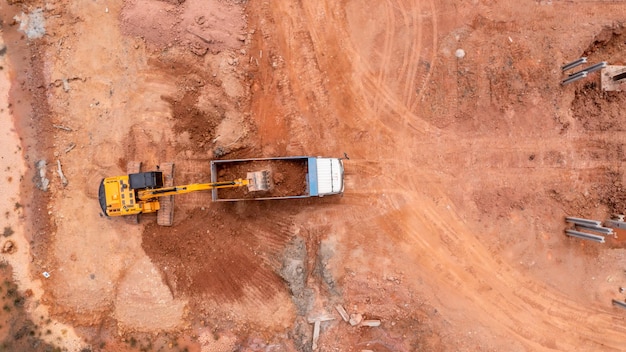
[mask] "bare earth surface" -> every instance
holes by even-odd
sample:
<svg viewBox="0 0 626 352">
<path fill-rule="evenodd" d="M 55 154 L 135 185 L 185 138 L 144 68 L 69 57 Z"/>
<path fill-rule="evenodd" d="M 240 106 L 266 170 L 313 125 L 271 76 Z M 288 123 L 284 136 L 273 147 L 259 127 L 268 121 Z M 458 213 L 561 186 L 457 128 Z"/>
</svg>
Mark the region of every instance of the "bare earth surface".
<svg viewBox="0 0 626 352">
<path fill-rule="evenodd" d="M 312 351 L 313 324 L 308 321 L 325 315 L 335 319 L 321 323 L 318 351 L 622 351 L 626 345 L 626 310 L 611 306 L 611 299 L 624 300 L 626 257 L 623 231 L 603 245 L 565 237 L 565 215 L 603 220 L 626 209 L 625 93 L 600 91 L 599 74 L 563 87 L 560 65 L 585 55 L 590 63 L 625 65 L 624 3 L 607 1 L 386 0 L 254 1 L 216 0 L 38 1 L 1 1 L 0 86 L 0 192 L 2 267 L 1 349 L 47 351 L 55 347 L 70 351 Z M 212 204 L 210 192 L 176 196 L 174 226 L 159 227 L 154 216 L 142 215 L 138 224 L 101 215 L 96 190 L 102 177 L 125 174 L 128 161 L 142 161 L 144 170 L 153 170 L 160 162 L 175 162 L 175 184 L 209 181 L 211 159 L 304 155 L 341 156 L 348 154 L 344 196 L 314 199 Z M 340 303 L 348 313 L 382 321 L 379 327 L 347 324 L 335 309 Z M 57 171 L 59 163 L 68 182 L 64 185 Z"/>
</svg>

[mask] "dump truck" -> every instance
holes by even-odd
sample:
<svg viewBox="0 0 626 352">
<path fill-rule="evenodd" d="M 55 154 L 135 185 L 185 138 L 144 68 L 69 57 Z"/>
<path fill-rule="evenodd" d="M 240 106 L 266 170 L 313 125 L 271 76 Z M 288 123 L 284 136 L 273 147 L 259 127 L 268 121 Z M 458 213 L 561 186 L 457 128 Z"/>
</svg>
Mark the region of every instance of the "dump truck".
<svg viewBox="0 0 626 352">
<path fill-rule="evenodd" d="M 129 174 L 105 178 L 100 182 L 98 196 L 101 209 L 107 217 L 125 216 L 136 223 L 139 214 L 157 212 L 158 225 L 171 226 L 173 222 L 173 195 L 202 191 L 212 191 L 212 201 L 235 201 L 301 198 L 339 194 L 343 193 L 343 163 L 339 158 L 306 157 L 302 156 L 247 159 L 219 160 L 211 161 L 211 182 L 174 186 L 174 163 L 162 163 L 157 171 L 140 172 L 141 163 L 129 162 L 127 169 Z"/>
<path fill-rule="evenodd" d="M 261 192 L 250 192 L 242 188 L 212 189 L 212 200 L 216 202 L 251 200 L 291 199 L 313 197 L 321 197 L 344 193 L 344 169 L 342 159 L 334 158 L 303 156 L 260 158 L 245 159 L 215 160 L 211 161 L 211 182 L 224 182 L 230 177 L 242 177 L 248 173 L 258 169 L 266 170 L 269 177 L 268 189 Z"/>
</svg>

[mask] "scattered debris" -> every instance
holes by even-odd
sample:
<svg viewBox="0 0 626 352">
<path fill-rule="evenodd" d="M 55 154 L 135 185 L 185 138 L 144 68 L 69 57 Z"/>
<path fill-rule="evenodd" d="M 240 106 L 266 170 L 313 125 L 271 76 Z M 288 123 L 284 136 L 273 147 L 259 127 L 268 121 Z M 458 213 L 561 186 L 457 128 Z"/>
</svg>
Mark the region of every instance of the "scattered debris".
<svg viewBox="0 0 626 352">
<path fill-rule="evenodd" d="M 342 305 L 339 304 L 335 306 L 336 309 L 342 318 L 345 322 L 348 322 L 350 318 L 348 314 Z"/>
<path fill-rule="evenodd" d="M 189 30 L 187 30 L 188 33 L 193 35 L 194 36 L 198 38 L 203 42 L 207 44 L 215 44 L 215 40 L 204 38 L 204 37 Z"/>
<path fill-rule="evenodd" d="M 326 316 L 320 316 L 322 317 L 312 318 L 307 318 L 308 323 L 313 323 L 316 321 L 321 321 L 321 322 L 334 320 L 335 319 L 334 317 Z"/>
<path fill-rule="evenodd" d="M 25 33 L 29 39 L 34 39 L 43 37 L 46 33 L 45 28 L 45 19 L 43 9 L 36 9 L 29 14 L 22 13 L 18 15 L 16 15 L 13 19 L 20 24 L 19 26 L 19 30 Z"/>
<path fill-rule="evenodd" d="M 317 347 L 317 342 L 319 338 L 321 323 L 321 322 L 333 320 L 335 318 L 326 316 L 321 316 L 323 317 L 312 318 L 308 318 L 307 321 L 314 324 L 314 328 L 312 342 L 312 350 L 316 350 L 318 346 Z"/>
<path fill-rule="evenodd" d="M 76 144 L 72 142 L 68 145 L 68 147 L 63 151 L 66 153 L 68 153 L 76 147 Z"/>
<path fill-rule="evenodd" d="M 379 320 L 363 320 L 361 323 L 362 326 L 373 327 L 377 327 L 381 325 L 381 321 Z"/>
<path fill-rule="evenodd" d="M 68 181 L 63 172 L 62 169 L 60 160 L 57 160 L 57 171 L 61 180 L 63 187 L 65 187 L 68 185 Z"/>
<path fill-rule="evenodd" d="M 33 180 L 37 188 L 43 191 L 47 191 L 49 186 L 49 179 L 46 178 L 46 168 L 47 164 L 45 160 L 40 160 L 35 163 L 35 168 L 39 171 L 33 178 Z"/>
<path fill-rule="evenodd" d="M 283 258 L 282 267 L 280 271 L 280 275 L 287 283 L 292 293 L 292 299 L 295 305 L 298 315 L 305 315 L 312 309 L 314 298 L 314 291 L 306 286 L 306 278 L 308 274 L 306 265 L 307 251 L 306 244 L 302 237 L 297 236 L 288 244 L 283 253 Z"/>
<path fill-rule="evenodd" d="M 69 127 L 61 125 L 53 125 L 53 127 L 59 129 L 71 132 L 73 131 L 73 129 Z"/>
<path fill-rule="evenodd" d="M 317 342 L 319 337 L 321 321 L 317 320 L 314 322 L 314 329 L 312 341 L 312 349 L 315 350 L 317 349 Z"/>
<path fill-rule="evenodd" d="M 363 319 L 363 318 L 362 314 L 356 313 L 354 313 L 350 315 L 350 317 L 349 321 L 350 325 L 355 326 L 359 324 L 360 324 Z"/>
</svg>

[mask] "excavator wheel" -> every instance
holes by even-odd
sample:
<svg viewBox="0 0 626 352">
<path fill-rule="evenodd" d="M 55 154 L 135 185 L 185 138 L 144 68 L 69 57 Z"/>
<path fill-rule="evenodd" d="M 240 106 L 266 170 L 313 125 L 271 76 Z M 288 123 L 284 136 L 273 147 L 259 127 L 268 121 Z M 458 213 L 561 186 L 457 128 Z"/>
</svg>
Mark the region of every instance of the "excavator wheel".
<svg viewBox="0 0 626 352">
<path fill-rule="evenodd" d="M 127 164 L 127 174 L 132 174 L 141 172 L 141 167 L 142 163 L 139 161 L 129 161 Z M 135 214 L 137 215 L 133 215 L 125 216 L 124 219 L 130 224 L 138 224 L 139 222 L 139 218 L 140 214 Z"/>
<path fill-rule="evenodd" d="M 159 199 L 160 208 L 157 213 L 157 223 L 162 226 L 172 226 L 173 222 L 174 212 L 174 196 L 166 196 Z M 174 163 L 169 162 L 160 164 L 160 170 L 163 174 L 163 187 L 174 187 Z"/>
</svg>

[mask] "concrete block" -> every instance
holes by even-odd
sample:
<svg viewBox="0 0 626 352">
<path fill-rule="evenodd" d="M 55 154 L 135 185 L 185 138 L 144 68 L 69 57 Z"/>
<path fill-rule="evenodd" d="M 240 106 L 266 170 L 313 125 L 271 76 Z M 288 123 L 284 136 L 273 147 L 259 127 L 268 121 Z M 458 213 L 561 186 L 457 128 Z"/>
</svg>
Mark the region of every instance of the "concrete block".
<svg viewBox="0 0 626 352">
<path fill-rule="evenodd" d="M 613 228 L 624 229 L 626 229 L 626 222 L 615 220 L 606 220 L 605 222 L 605 226 Z"/>
<path fill-rule="evenodd" d="M 361 325 L 364 326 L 373 327 L 377 327 L 381 325 L 381 321 L 379 320 L 365 320 L 361 322 Z"/>
<path fill-rule="evenodd" d="M 601 75 L 601 86 L 603 91 L 626 91 L 626 80 L 615 80 L 614 77 L 619 77 L 625 73 L 626 73 L 626 66 L 609 65 L 603 69 Z"/>
<path fill-rule="evenodd" d="M 350 315 L 349 323 L 353 326 L 360 324 L 363 319 L 363 316 L 360 314 L 358 313 L 354 313 Z"/>
</svg>

